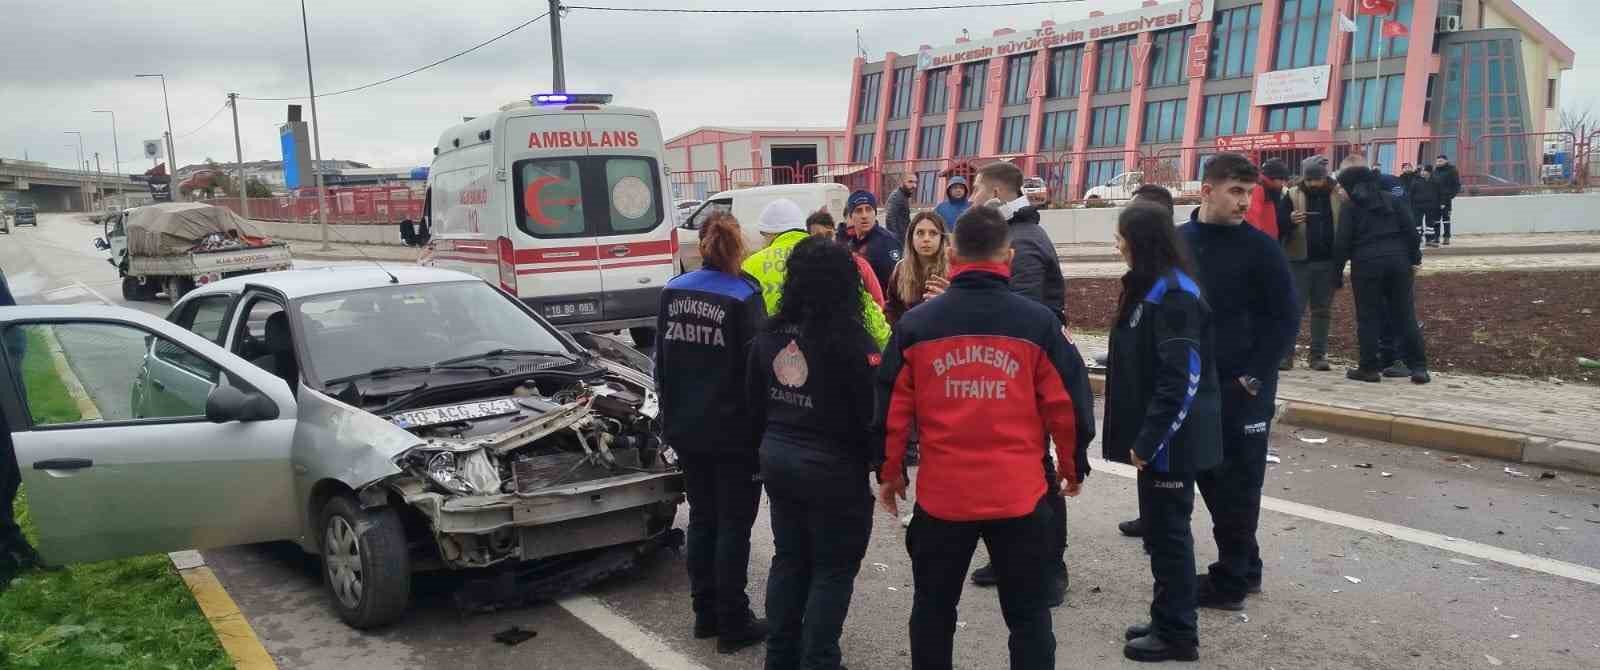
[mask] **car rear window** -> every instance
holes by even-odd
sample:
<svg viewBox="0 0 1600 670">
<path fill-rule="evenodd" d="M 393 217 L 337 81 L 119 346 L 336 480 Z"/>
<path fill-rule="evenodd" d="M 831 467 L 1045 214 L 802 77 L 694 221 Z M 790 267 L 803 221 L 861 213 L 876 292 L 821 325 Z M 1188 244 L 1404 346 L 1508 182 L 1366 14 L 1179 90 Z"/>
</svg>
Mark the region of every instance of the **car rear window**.
<svg viewBox="0 0 1600 670">
<path fill-rule="evenodd" d="M 536 159 L 520 161 L 514 165 L 516 215 L 519 228 L 533 237 L 554 238 L 638 233 L 656 228 L 663 222 L 661 181 L 657 164 L 653 159 L 634 156 L 594 156 L 592 157 Z"/>
</svg>

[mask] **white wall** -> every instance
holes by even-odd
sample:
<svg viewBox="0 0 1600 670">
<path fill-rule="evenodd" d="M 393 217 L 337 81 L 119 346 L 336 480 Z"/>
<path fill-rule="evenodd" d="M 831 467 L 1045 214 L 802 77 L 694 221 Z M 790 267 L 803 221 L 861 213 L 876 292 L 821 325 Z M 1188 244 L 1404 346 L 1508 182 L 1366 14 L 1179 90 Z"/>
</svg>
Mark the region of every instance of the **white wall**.
<svg viewBox="0 0 1600 670">
<path fill-rule="evenodd" d="M 669 147 L 665 149 L 664 158 L 668 169 L 674 171 L 686 171 L 690 169 L 688 158 L 688 147 Z"/>
<path fill-rule="evenodd" d="M 1592 214 L 1600 211 L 1600 193 L 1462 197 L 1454 200 L 1452 233 L 1471 234 L 1570 232 L 1600 232 L 1600 218 Z M 1041 211 L 1041 224 L 1056 244 L 1113 242 L 1113 233 L 1121 208 L 1051 210 Z M 1175 214 L 1179 224 L 1187 221 L 1195 206 L 1177 206 Z"/>
<path fill-rule="evenodd" d="M 753 167 L 751 152 L 752 144 L 750 138 L 731 141 L 723 143 L 723 156 L 727 169 L 732 170 Z"/>
</svg>

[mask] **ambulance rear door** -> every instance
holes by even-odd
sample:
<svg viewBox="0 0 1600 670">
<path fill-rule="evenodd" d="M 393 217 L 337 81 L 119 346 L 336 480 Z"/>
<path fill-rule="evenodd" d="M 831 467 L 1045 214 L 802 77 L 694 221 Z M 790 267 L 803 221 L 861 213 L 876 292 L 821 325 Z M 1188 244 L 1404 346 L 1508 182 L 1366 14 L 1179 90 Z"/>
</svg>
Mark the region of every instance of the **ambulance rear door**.
<svg viewBox="0 0 1600 670">
<path fill-rule="evenodd" d="M 597 250 L 604 293 L 602 313 L 605 320 L 620 327 L 653 326 L 661 290 L 674 273 L 674 222 L 665 187 L 662 138 L 656 116 L 641 110 L 590 112 L 585 115 L 591 138 L 598 138 L 598 146 L 591 146 L 590 155 L 595 167 L 594 174 L 603 188 L 605 209 L 595 209 Z"/>
<path fill-rule="evenodd" d="M 558 327 L 601 320 L 603 287 L 597 262 L 596 209 L 603 212 L 604 204 L 593 195 L 602 191 L 591 166 L 584 114 L 562 110 L 544 111 L 506 118 L 503 165 L 510 165 L 511 227 L 507 234 L 514 251 L 518 296 Z"/>
</svg>

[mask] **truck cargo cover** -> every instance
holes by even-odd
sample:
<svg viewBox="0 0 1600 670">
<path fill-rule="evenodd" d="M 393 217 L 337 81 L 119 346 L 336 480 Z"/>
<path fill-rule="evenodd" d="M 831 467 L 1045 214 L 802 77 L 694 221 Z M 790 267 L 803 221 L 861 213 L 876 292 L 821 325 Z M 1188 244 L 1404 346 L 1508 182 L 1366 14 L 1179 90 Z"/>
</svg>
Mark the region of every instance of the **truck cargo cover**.
<svg viewBox="0 0 1600 670">
<path fill-rule="evenodd" d="M 232 233 L 243 239 L 262 239 L 266 237 L 256 225 L 226 208 L 198 203 L 164 203 L 137 208 L 130 214 L 126 223 L 129 250 L 132 255 L 161 256 L 187 253 L 200 241 L 208 235 L 215 233 L 227 234 Z"/>
</svg>

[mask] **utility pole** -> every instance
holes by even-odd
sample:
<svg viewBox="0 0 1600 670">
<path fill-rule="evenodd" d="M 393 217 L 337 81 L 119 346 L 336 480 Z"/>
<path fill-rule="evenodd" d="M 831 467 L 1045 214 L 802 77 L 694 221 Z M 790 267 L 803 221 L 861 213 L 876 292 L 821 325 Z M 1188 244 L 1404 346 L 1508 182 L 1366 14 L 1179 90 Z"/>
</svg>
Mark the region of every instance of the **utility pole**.
<svg viewBox="0 0 1600 670">
<path fill-rule="evenodd" d="M 100 152 L 94 152 L 96 176 L 96 196 L 97 202 L 101 203 L 102 208 L 105 199 L 102 182 L 102 175 L 100 161 Z"/>
<path fill-rule="evenodd" d="M 303 36 L 305 50 L 310 104 L 311 112 L 314 156 L 312 169 L 314 174 L 317 191 L 319 224 L 321 232 L 321 251 L 331 250 L 326 210 L 327 204 L 322 167 L 322 157 L 320 151 L 320 130 L 318 120 L 309 38 L 308 23 L 304 0 L 301 0 Z"/>
<path fill-rule="evenodd" d="M 106 113 L 111 115 L 111 119 L 113 136 L 114 160 L 114 172 L 119 178 L 116 184 L 119 200 L 124 206 L 126 203 L 126 198 L 125 187 L 120 179 L 122 176 L 120 158 L 120 149 L 118 145 L 118 137 L 115 112 L 112 110 L 93 110 L 94 113 Z"/>
<path fill-rule="evenodd" d="M 237 187 L 239 191 L 240 209 L 240 216 L 249 219 L 247 186 L 242 151 L 237 110 L 237 93 L 230 92 L 228 96 L 232 114 L 236 149 L 237 171 Z"/>
<path fill-rule="evenodd" d="M 552 87 L 554 93 L 565 93 L 567 89 L 565 83 L 563 50 L 561 28 L 561 0 L 549 0 L 549 21 L 551 29 L 552 61 L 553 72 Z"/>
</svg>

